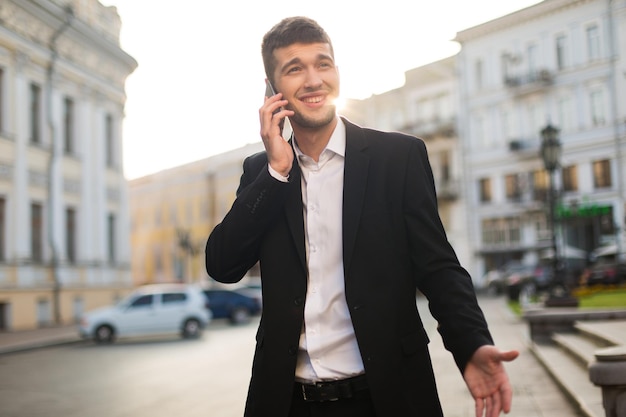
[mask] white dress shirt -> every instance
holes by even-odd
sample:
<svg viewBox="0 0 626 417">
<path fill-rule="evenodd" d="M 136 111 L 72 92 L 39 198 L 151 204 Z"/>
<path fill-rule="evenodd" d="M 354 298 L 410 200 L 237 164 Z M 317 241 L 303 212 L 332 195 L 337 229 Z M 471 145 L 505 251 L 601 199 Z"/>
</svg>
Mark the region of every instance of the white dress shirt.
<svg viewBox="0 0 626 417">
<path fill-rule="evenodd" d="M 318 163 L 302 153 L 294 140 L 294 149 L 302 174 L 301 179 L 306 251 L 308 268 L 308 281 L 304 317 L 304 324 L 300 339 L 295 380 L 304 381 L 316 381 L 342 379 L 363 373 L 364 368 L 356 340 L 345 296 L 343 260 L 342 221 L 343 184 L 346 139 L 345 126 L 340 118 L 327 146 L 321 154 Z M 271 174 L 280 179 L 286 179 L 278 174 L 270 168 Z"/>
</svg>

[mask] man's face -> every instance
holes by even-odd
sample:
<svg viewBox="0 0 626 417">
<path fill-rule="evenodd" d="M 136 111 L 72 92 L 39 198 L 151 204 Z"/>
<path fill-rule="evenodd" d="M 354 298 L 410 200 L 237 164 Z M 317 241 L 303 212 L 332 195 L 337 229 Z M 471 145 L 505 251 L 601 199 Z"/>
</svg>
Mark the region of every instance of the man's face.
<svg viewBox="0 0 626 417">
<path fill-rule="evenodd" d="M 290 117 L 290 122 L 301 127 L 313 129 L 325 126 L 332 122 L 335 117 L 336 108 L 335 101 L 339 94 L 339 74 L 332 55 L 330 45 L 326 43 L 317 43 L 307 44 L 298 43 L 274 50 L 274 54 L 277 64 L 274 76 L 276 89 L 283 94 L 283 99 L 288 100 L 287 109 L 292 110 L 296 113 Z"/>
</svg>

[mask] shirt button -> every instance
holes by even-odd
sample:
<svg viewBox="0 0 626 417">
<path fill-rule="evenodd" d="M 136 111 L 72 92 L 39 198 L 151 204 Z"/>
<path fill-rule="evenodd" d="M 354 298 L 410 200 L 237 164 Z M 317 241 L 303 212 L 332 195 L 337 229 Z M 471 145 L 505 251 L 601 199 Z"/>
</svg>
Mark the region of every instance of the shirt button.
<svg viewBox="0 0 626 417">
<path fill-rule="evenodd" d="M 304 300 L 304 298 L 302 297 L 298 297 L 294 299 L 294 304 L 297 306 L 299 306 L 303 304 Z"/>
<path fill-rule="evenodd" d="M 293 356 L 294 355 L 296 355 L 298 351 L 298 348 L 294 346 L 290 346 L 288 350 L 288 353 Z"/>
</svg>

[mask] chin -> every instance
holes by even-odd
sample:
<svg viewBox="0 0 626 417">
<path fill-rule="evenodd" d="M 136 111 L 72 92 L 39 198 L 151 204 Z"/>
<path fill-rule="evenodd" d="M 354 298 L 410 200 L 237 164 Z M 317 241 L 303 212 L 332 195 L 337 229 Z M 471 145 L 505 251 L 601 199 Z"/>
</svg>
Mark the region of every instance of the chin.
<svg viewBox="0 0 626 417">
<path fill-rule="evenodd" d="M 336 107 L 333 105 L 325 109 L 324 114 L 317 117 L 311 117 L 307 115 L 297 112 L 292 116 L 290 117 L 290 121 L 304 128 L 318 128 L 326 126 L 332 122 L 336 116 Z"/>
</svg>

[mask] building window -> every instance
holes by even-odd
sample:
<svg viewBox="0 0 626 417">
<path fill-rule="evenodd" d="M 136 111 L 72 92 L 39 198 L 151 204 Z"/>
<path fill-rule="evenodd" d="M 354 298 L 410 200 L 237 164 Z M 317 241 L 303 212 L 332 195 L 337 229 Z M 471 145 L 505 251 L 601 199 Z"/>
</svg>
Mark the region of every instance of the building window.
<svg viewBox="0 0 626 417">
<path fill-rule="evenodd" d="M 6 201 L 4 197 L 0 197 L 0 262 L 4 261 L 6 260 L 5 247 L 5 241 L 6 219 L 6 213 L 5 209 L 6 205 L 5 201 Z"/>
<path fill-rule="evenodd" d="M 612 186 L 611 167 L 610 160 L 602 160 L 598 161 L 593 161 L 593 170 L 594 188 L 607 188 Z"/>
<path fill-rule="evenodd" d="M 4 83 L 5 77 L 5 73 L 4 68 L 0 67 L 0 134 L 4 132 L 5 128 L 4 123 L 5 123 L 4 118 L 5 101 L 4 96 L 5 90 Z"/>
<path fill-rule="evenodd" d="M 64 97 L 64 105 L 63 109 L 64 113 L 63 117 L 64 135 L 64 152 L 67 154 L 71 154 L 75 153 L 74 126 L 75 115 L 74 114 L 74 103 L 72 99 L 68 97 Z"/>
<path fill-rule="evenodd" d="M 578 183 L 577 166 L 573 165 L 574 166 L 568 166 L 563 168 L 562 170 L 563 190 L 569 192 L 578 191 Z"/>
<path fill-rule="evenodd" d="M 480 194 L 480 202 L 484 203 L 491 202 L 492 200 L 491 178 L 484 178 L 479 180 Z"/>
<path fill-rule="evenodd" d="M 441 179 L 444 183 L 448 183 L 452 179 L 451 168 L 451 159 L 450 152 L 446 151 L 441 153 L 441 157 L 440 161 L 441 165 L 441 169 L 440 176 L 441 174 Z"/>
<path fill-rule="evenodd" d="M 476 88 L 477 90 L 481 90 L 483 88 L 484 84 L 484 77 L 483 70 L 484 72 L 483 64 L 482 60 L 478 59 L 475 64 L 475 76 Z"/>
<path fill-rule="evenodd" d="M 605 121 L 604 101 L 603 94 L 601 90 L 595 90 L 590 93 L 590 109 L 592 120 L 592 126 L 601 126 L 605 125 Z"/>
<path fill-rule="evenodd" d="M 569 97 L 562 97 L 558 102 L 558 109 L 559 125 L 563 131 L 570 131 L 574 129 L 572 102 Z"/>
<path fill-rule="evenodd" d="M 31 203 L 31 257 L 34 262 L 43 262 L 43 209 L 41 204 L 37 203 Z"/>
<path fill-rule="evenodd" d="M 556 37 L 556 54 L 557 66 L 558 70 L 562 70 L 566 68 L 567 64 L 566 62 L 567 46 L 566 47 L 567 37 L 564 35 L 560 35 Z"/>
<path fill-rule="evenodd" d="M 520 222 L 518 218 L 510 217 L 512 218 L 507 218 L 487 219 L 482 221 L 482 234 L 483 244 L 492 246 L 499 245 L 518 245 L 521 240 L 521 233 Z"/>
<path fill-rule="evenodd" d="M 107 218 L 107 256 L 108 260 L 111 264 L 115 263 L 116 259 L 115 244 L 116 246 L 116 219 L 114 214 L 109 214 Z"/>
<path fill-rule="evenodd" d="M 538 49 L 537 45 L 533 43 L 529 45 L 527 50 L 528 62 L 528 73 L 532 78 L 537 73 L 538 67 Z"/>
<path fill-rule="evenodd" d="M 76 212 L 74 208 L 66 208 L 66 253 L 67 259 L 70 264 L 74 264 L 76 261 Z"/>
<path fill-rule="evenodd" d="M 546 170 L 542 169 L 543 170 L 537 170 L 532 173 L 533 189 L 533 197 L 534 201 L 547 201 L 548 192 L 549 188 L 549 175 Z"/>
<path fill-rule="evenodd" d="M 505 194 L 508 201 L 512 201 L 514 202 L 521 201 L 522 195 L 521 185 L 517 174 L 511 174 L 505 176 Z"/>
<path fill-rule="evenodd" d="M 30 89 L 30 144 L 41 144 L 41 117 L 42 95 L 41 88 L 37 85 L 31 82 Z"/>
<path fill-rule="evenodd" d="M 600 57 L 600 35 L 599 30 L 597 25 L 592 25 L 586 28 L 586 34 L 587 48 L 588 60 L 591 61 L 598 60 Z"/>
<path fill-rule="evenodd" d="M 114 154 L 114 124 L 113 117 L 109 114 L 107 114 L 105 120 L 105 161 L 107 167 L 114 167 L 114 161 L 115 163 Z"/>
</svg>

